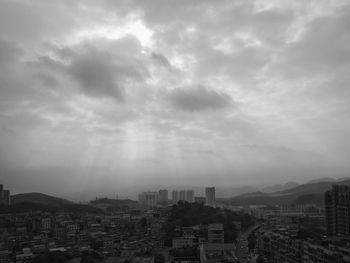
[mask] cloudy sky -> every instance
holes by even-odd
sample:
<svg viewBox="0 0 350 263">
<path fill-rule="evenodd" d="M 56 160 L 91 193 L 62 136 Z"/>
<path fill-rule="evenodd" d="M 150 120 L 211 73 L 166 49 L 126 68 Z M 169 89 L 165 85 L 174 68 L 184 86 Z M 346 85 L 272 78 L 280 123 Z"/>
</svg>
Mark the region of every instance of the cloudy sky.
<svg viewBox="0 0 350 263">
<path fill-rule="evenodd" d="M 0 0 L 0 181 L 15 192 L 39 191 L 67 196 L 88 192 L 93 195 L 135 186 L 164 185 L 232 186 L 283 183 L 289 181 L 303 182 L 318 177 L 341 177 L 350 175 L 350 30 L 350 4 L 348 0 L 321 1 L 179 0 L 75 0 Z"/>
</svg>

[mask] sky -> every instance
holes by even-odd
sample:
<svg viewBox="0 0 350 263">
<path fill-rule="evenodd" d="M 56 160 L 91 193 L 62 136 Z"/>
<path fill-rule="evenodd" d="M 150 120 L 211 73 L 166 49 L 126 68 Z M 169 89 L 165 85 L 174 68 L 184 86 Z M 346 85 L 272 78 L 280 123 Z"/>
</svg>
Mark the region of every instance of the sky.
<svg viewBox="0 0 350 263">
<path fill-rule="evenodd" d="M 291 181 L 302 182 L 321 177 L 344 177 L 350 175 L 350 88 L 350 2 L 346 0 L 327 1 L 251 0 L 74 0 L 0 0 L 0 182 L 15 192 L 30 192 L 35 191 L 71 197 L 102 195 L 116 192 L 126 194 L 126 190 L 159 185 L 233 186 L 252 185 L 269 185 Z"/>
</svg>

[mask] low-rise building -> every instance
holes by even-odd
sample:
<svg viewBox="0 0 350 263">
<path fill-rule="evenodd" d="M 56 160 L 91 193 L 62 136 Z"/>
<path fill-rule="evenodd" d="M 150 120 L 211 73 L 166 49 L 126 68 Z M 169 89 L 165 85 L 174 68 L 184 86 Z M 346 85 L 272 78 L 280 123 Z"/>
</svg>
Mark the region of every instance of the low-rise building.
<svg viewBox="0 0 350 263">
<path fill-rule="evenodd" d="M 238 260 L 235 254 L 235 249 L 236 249 L 234 244 L 222 243 L 223 244 L 217 243 L 206 243 L 208 244 L 204 244 L 200 245 L 200 262 L 202 263 L 231 262 L 238 262 Z"/>
</svg>

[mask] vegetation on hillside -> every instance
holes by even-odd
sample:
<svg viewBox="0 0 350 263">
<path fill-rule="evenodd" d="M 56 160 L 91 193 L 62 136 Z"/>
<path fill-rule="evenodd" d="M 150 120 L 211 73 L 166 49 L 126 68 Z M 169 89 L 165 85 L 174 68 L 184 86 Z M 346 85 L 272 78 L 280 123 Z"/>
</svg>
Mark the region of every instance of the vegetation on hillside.
<svg viewBox="0 0 350 263">
<path fill-rule="evenodd" d="M 236 238 L 238 234 L 237 223 L 240 223 L 242 230 L 243 231 L 247 229 L 256 223 L 256 219 L 250 215 L 240 212 L 234 212 L 230 210 L 210 207 L 202 204 L 196 203 L 189 203 L 180 201 L 178 204 L 174 205 L 170 208 L 168 217 L 164 227 L 165 235 L 165 243 L 170 246 L 172 238 L 175 236 L 175 230 L 174 232 L 176 226 L 183 226 L 206 225 L 210 223 L 222 223 L 224 228 L 224 234 L 225 242 L 233 242 Z"/>
</svg>

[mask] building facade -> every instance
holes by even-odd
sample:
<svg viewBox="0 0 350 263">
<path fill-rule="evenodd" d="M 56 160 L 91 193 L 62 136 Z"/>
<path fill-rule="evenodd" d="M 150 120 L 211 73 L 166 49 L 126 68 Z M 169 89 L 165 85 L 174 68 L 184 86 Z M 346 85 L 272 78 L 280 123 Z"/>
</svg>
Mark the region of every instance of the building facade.
<svg viewBox="0 0 350 263">
<path fill-rule="evenodd" d="M 10 205 L 11 203 L 10 194 L 10 190 L 5 190 L 2 184 L 0 184 L 0 204 Z"/>
<path fill-rule="evenodd" d="M 224 232 L 223 225 L 221 224 L 208 224 L 208 243 L 224 243 Z"/>
<path fill-rule="evenodd" d="M 159 193 L 159 202 L 168 202 L 168 190 L 164 189 L 160 189 L 162 190 L 159 190 L 158 195 Z"/>
<path fill-rule="evenodd" d="M 177 203 L 178 201 L 182 201 L 192 203 L 194 202 L 194 190 L 176 190 L 172 191 L 172 201 L 173 203 Z"/>
<path fill-rule="evenodd" d="M 147 206 L 152 207 L 156 206 L 158 202 L 159 198 L 159 196 L 158 192 L 142 192 L 144 193 L 139 194 L 139 203 L 140 203 Z"/>
<path fill-rule="evenodd" d="M 205 190 L 206 201 L 206 205 L 212 206 L 215 205 L 215 187 L 206 187 Z"/>
<path fill-rule="evenodd" d="M 325 213 L 327 233 L 330 235 L 350 235 L 350 187 L 345 185 L 333 185 L 332 190 L 325 192 Z"/>
</svg>

